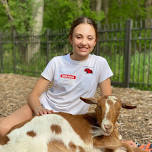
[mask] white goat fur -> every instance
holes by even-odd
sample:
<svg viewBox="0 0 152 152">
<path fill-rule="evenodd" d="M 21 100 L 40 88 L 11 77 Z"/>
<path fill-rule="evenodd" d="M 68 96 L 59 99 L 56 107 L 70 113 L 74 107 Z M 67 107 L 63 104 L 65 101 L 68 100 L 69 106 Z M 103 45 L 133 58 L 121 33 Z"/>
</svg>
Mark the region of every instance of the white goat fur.
<svg viewBox="0 0 152 152">
<path fill-rule="evenodd" d="M 87 151 L 94 151 L 99 152 L 99 150 L 93 150 L 93 145 L 87 145 L 73 129 L 67 120 L 65 119 L 61 116 L 57 114 L 53 114 L 51 115 L 46 115 L 34 117 L 34 119 L 33 119 L 22 127 L 15 130 L 8 134 L 8 136 L 10 140 L 7 144 L 0 147 L 0 152 L 47 152 L 48 147 L 47 146 L 48 143 L 52 140 L 59 140 L 64 141 L 64 143 L 68 148 L 68 144 L 71 142 L 78 146 L 84 147 L 83 148 Z M 62 134 L 60 134 L 58 135 L 51 131 L 50 126 L 53 125 L 58 125 L 60 126 L 62 130 Z M 26 133 L 32 130 L 38 134 L 34 138 L 27 135 Z"/>
</svg>

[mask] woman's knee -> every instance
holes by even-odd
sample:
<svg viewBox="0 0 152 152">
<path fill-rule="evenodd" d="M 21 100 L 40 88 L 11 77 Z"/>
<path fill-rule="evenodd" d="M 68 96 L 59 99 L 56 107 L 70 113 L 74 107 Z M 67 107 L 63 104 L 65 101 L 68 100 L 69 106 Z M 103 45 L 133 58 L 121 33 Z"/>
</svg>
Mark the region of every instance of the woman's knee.
<svg viewBox="0 0 152 152">
<path fill-rule="evenodd" d="M 6 117 L 4 117 L 0 118 L 0 135 L 4 135 L 13 127 L 18 124 L 28 120 L 32 118 L 33 114 L 31 108 L 27 105 L 29 104 L 27 104 L 23 106 L 11 114 Z"/>
</svg>

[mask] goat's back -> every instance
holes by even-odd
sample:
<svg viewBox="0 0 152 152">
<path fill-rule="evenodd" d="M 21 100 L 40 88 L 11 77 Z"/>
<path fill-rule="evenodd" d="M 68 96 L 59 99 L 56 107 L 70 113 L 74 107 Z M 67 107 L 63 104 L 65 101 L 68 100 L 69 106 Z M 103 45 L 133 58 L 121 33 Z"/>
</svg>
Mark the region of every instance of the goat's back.
<svg viewBox="0 0 152 152">
<path fill-rule="evenodd" d="M 22 126 L 11 131 L 5 138 L 9 139 L 4 143 L 4 144 L 0 146 L 0 152 L 6 152 L 10 151 L 15 152 L 34 152 L 32 151 L 41 152 L 52 152 L 51 148 L 53 144 L 56 145 L 57 151 L 61 152 L 64 151 L 70 152 L 71 148 L 80 151 L 92 151 L 96 152 L 100 151 L 98 149 L 94 149 L 90 131 L 91 127 L 91 123 L 90 125 L 91 119 L 86 115 L 74 115 L 63 113 L 53 113 L 55 114 L 50 114 L 41 116 L 37 116 Z"/>
</svg>

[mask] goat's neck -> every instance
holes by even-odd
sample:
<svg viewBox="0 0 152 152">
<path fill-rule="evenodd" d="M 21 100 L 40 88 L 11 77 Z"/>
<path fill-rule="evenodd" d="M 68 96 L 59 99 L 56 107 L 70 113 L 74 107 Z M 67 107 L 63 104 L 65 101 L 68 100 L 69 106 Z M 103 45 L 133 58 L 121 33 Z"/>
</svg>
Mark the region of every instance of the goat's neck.
<svg viewBox="0 0 152 152">
<path fill-rule="evenodd" d="M 88 113 L 84 115 L 83 116 L 84 119 L 88 121 L 88 122 L 91 126 L 95 125 L 96 127 L 98 125 L 96 117 L 96 113 L 94 112 L 92 113 Z"/>
<path fill-rule="evenodd" d="M 119 144 L 120 142 L 120 141 L 117 134 L 117 130 L 114 129 L 112 133 L 108 136 L 103 136 L 105 135 L 99 136 L 97 136 L 93 138 L 93 142 L 95 147 L 102 147 L 104 144 L 109 145 L 113 145 L 113 142 L 115 144 Z"/>
</svg>

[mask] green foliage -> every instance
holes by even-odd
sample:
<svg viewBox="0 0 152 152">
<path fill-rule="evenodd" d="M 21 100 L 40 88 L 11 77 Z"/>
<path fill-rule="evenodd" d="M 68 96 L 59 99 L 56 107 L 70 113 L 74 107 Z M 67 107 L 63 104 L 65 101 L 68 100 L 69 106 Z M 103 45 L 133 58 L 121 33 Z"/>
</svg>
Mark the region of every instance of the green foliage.
<svg viewBox="0 0 152 152">
<path fill-rule="evenodd" d="M 83 0 L 81 8 L 78 7 L 77 1 L 65 0 L 47 0 L 45 1 L 44 16 L 44 30 L 48 28 L 54 30 L 61 29 L 65 29 L 70 27 L 70 25 L 75 18 L 81 16 L 87 16 L 92 18 L 96 20 L 96 21 L 100 21 L 103 19 L 104 15 L 102 11 L 98 14 L 90 9 L 90 0 Z"/>
<path fill-rule="evenodd" d="M 24 33 L 28 31 L 29 31 L 31 24 L 31 19 L 32 21 L 31 15 L 32 11 L 31 6 L 31 0 L 27 1 L 22 1 L 18 0 L 14 1 L 13 0 L 9 0 L 8 3 L 10 11 L 10 15 L 12 16 L 13 20 L 11 21 L 9 21 L 7 14 L 6 16 L 6 11 L 4 7 L 5 6 L 0 5 L 1 8 L 2 6 L 2 9 L 0 9 L 0 13 L 5 15 L 1 15 L 0 18 L 1 22 L 3 22 L 3 24 L 5 20 L 5 23 L 4 25 L 0 24 L 4 30 L 9 30 L 13 27 L 18 33 Z"/>
<path fill-rule="evenodd" d="M 44 12 L 44 26 L 45 30 L 47 28 L 54 30 L 59 29 L 65 29 L 68 24 L 75 16 L 79 16 L 80 15 L 79 11 L 77 11 L 78 8 L 76 4 L 76 1 L 66 0 L 47 0 L 45 1 Z"/>
<path fill-rule="evenodd" d="M 6 24 L 8 24 L 7 21 L 8 23 L 8 18 L 5 12 L 5 10 L 3 6 L 2 6 L 0 2 L 0 29 L 3 30 L 5 29 Z M 4 25 L 4 23 L 5 23 L 5 24 Z"/>
<path fill-rule="evenodd" d="M 113 22 L 126 21 L 128 18 L 135 19 L 145 18 L 146 17 L 146 13 L 144 5 L 145 1 L 146 0 L 123 0 L 125 1 L 121 0 L 120 1 L 110 0 L 110 1 L 109 12 L 107 17 L 108 17 L 109 22 Z"/>
<path fill-rule="evenodd" d="M 3 72 L 7 73 L 8 72 L 15 72 L 13 71 L 14 67 L 16 69 L 16 73 L 30 75 L 35 76 L 39 76 L 47 64 L 46 59 L 48 56 L 48 60 L 55 56 L 64 54 L 63 49 L 61 49 L 57 48 L 59 44 L 54 42 L 49 51 L 50 52 L 47 57 L 47 55 L 41 52 L 38 52 L 28 64 L 22 61 L 21 57 L 21 53 L 17 48 L 13 48 L 13 45 L 9 44 L 5 45 L 4 49 L 5 49 L 4 53 L 3 54 L 4 62 L 3 64 L 5 69 Z M 151 53 L 147 52 L 142 53 L 137 50 L 134 54 L 132 54 L 130 59 L 131 61 L 130 70 L 131 68 L 130 75 L 130 82 L 132 83 L 136 83 L 131 87 L 136 87 L 141 89 L 145 89 L 152 90 L 152 86 L 147 86 L 143 84 L 152 84 L 152 70 L 150 67 L 152 64 L 151 56 L 152 58 L 152 51 Z M 106 58 L 114 74 L 113 78 L 112 76 L 112 81 L 115 82 L 123 82 L 124 80 L 124 57 L 122 53 L 116 53 L 116 49 L 115 47 L 111 47 L 111 51 L 115 53 L 111 56 L 102 54 L 102 56 Z M 14 58 L 15 56 L 15 60 L 14 62 Z M 14 65 L 15 62 L 15 67 Z"/>
<path fill-rule="evenodd" d="M 144 52 L 140 52 L 137 50 L 136 50 L 134 55 L 131 58 L 131 67 L 130 76 L 131 82 L 140 82 L 141 84 L 141 85 L 145 83 L 150 84 L 152 83 L 152 69 L 150 68 L 152 64 L 152 59 L 151 61 L 152 53 L 152 52 L 148 51 L 146 53 Z M 149 47 L 148 49 L 150 49 Z"/>
<path fill-rule="evenodd" d="M 30 75 L 34 72 L 40 73 L 46 65 L 46 58 L 50 59 L 54 56 L 59 55 L 66 53 L 70 50 L 67 40 L 67 35 L 58 34 L 57 37 L 53 35 L 52 31 L 60 29 L 68 29 L 71 23 L 76 17 L 81 16 L 87 16 L 93 18 L 96 22 L 101 21 L 104 19 L 108 21 L 107 23 L 120 22 L 125 21 L 129 18 L 136 20 L 148 18 L 152 18 L 152 6 L 147 8 L 144 7 L 145 0 L 121 0 L 117 1 L 113 0 L 109 0 L 108 15 L 105 17 L 102 10 L 97 13 L 92 9 L 95 9 L 95 0 L 82 0 L 82 5 L 78 6 L 77 0 L 44 0 L 44 12 L 43 29 L 43 33 L 47 29 L 51 29 L 51 39 L 49 36 L 48 38 L 51 44 L 46 44 L 46 42 L 41 43 L 41 47 L 39 52 L 35 55 L 29 64 L 23 62 L 22 57 L 24 51 L 26 51 L 28 44 L 25 42 L 18 47 L 17 44 L 14 47 L 13 44 L 3 44 L 3 48 L 4 52 L 0 54 L 3 56 L 3 61 L 5 72 L 14 72 L 12 68 L 16 68 L 17 72 L 25 74 Z M 9 21 L 6 11 L 3 5 L 0 5 L 0 29 L 4 31 L 5 30 L 11 31 L 12 27 L 16 29 L 17 32 L 21 34 L 26 33 L 30 31 L 33 24 L 33 15 L 32 4 L 33 0 L 14 0 L 9 0 L 8 3 L 10 9 L 10 13 L 13 17 L 13 21 Z M 144 54 L 145 46 L 148 46 L 152 41 L 145 41 L 145 39 L 138 39 L 145 36 L 150 37 L 151 33 L 151 30 L 143 31 L 139 30 L 132 33 L 137 38 L 136 42 L 135 53 L 132 53 L 131 58 L 131 75 L 131 82 L 135 82 L 138 80 L 142 83 L 143 81 L 152 83 L 152 72 L 146 65 L 148 65 L 148 61 L 150 61 L 150 67 L 152 64 L 152 60 L 150 60 L 152 54 L 148 53 Z M 102 40 L 108 38 L 108 41 L 102 43 L 100 47 L 106 59 L 107 59 L 114 74 L 112 81 L 118 81 L 122 82 L 124 79 L 124 58 L 122 53 L 120 53 L 120 50 L 123 50 L 124 46 L 123 39 L 126 32 L 116 34 L 112 32 L 111 33 L 105 32 L 105 36 L 102 36 Z M 109 41 L 113 41 L 117 40 L 117 42 L 109 43 Z M 47 51 L 50 51 L 49 55 L 46 57 Z M 117 27 L 117 31 L 121 29 L 121 27 Z M 49 46 L 42 47 L 44 45 L 51 45 Z M 92 3 L 94 3 L 94 7 L 92 7 Z M 14 56 L 16 57 L 16 61 L 14 60 Z M 139 58 L 140 60 L 140 68 L 139 65 Z M 141 50 L 138 49 L 138 45 L 139 46 Z M 150 75 L 147 77 L 149 71 Z M 108 30 L 108 27 L 105 28 Z M 61 39 L 62 36 L 63 42 Z M 14 50 L 16 53 L 15 55 Z"/>
<path fill-rule="evenodd" d="M 133 19 L 148 18 L 152 17 L 152 5 L 145 9 L 145 0 L 121 0 L 117 1 L 113 0 L 109 0 L 108 12 L 108 16 L 105 18 L 104 14 L 102 10 L 100 12 L 96 13 L 95 8 L 95 1 L 91 0 L 83 0 L 82 3 L 82 7 L 78 6 L 78 4 L 77 0 L 44 0 L 44 19 L 43 24 L 44 22 L 43 29 L 44 31 L 48 28 L 53 30 L 69 28 L 71 23 L 76 17 L 81 16 L 87 16 L 92 18 L 97 21 L 101 21 L 104 19 L 108 21 L 109 23 L 116 22 L 125 21 L 129 18 Z M 14 19 L 13 21 L 9 22 L 7 14 L 3 5 L 0 2 L 0 25 L 1 29 L 10 29 L 13 27 L 20 33 L 24 33 L 30 30 L 33 23 L 32 16 L 32 5 L 33 0 L 24 1 L 16 0 L 9 0 L 8 3 L 10 9 L 10 13 Z"/>
<path fill-rule="evenodd" d="M 93 19 L 97 22 L 98 21 L 102 21 L 105 16 L 104 17 L 104 13 L 101 9 L 101 11 L 97 13 L 97 12 L 90 9 L 90 4 L 91 6 L 90 0 L 84 0 L 83 3 L 81 10 L 82 14 L 81 12 L 81 16 L 85 16 L 89 17 Z"/>
</svg>

